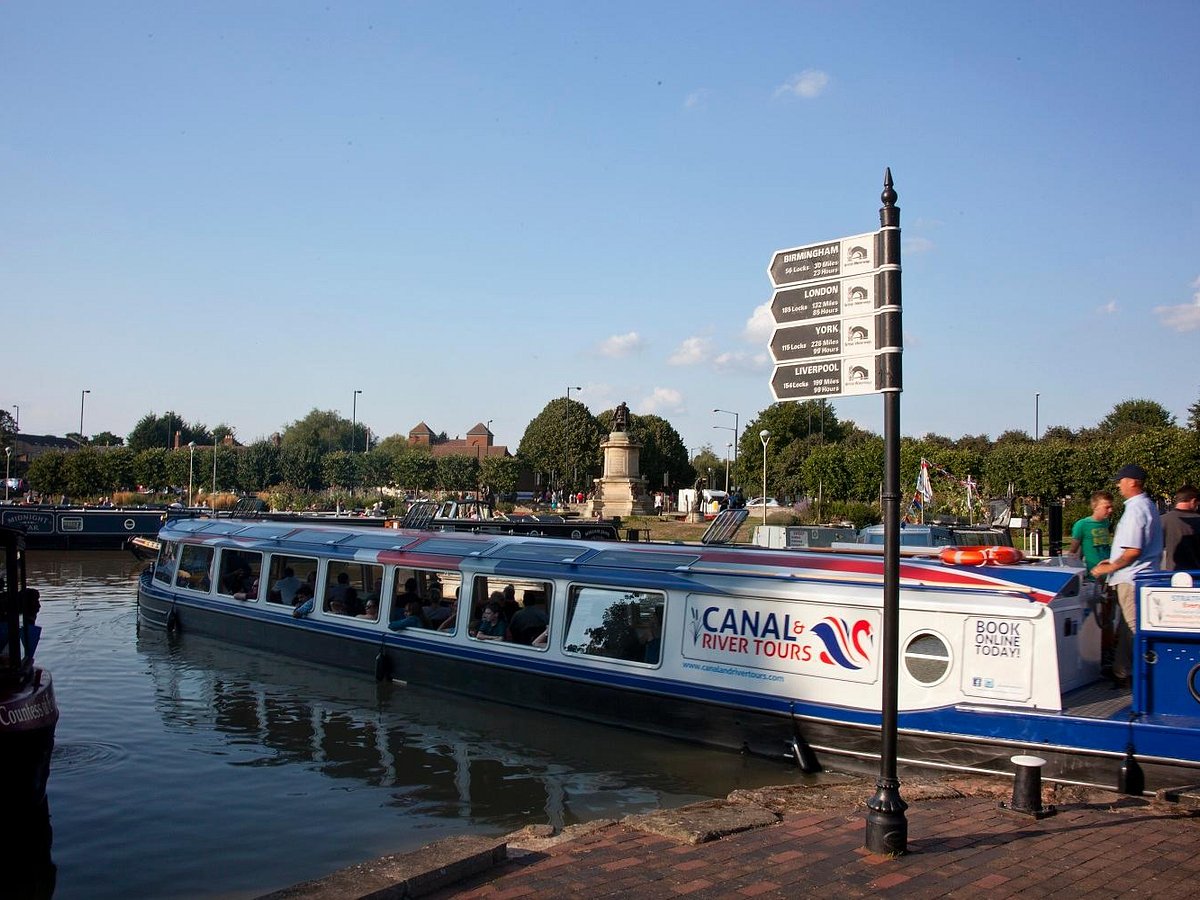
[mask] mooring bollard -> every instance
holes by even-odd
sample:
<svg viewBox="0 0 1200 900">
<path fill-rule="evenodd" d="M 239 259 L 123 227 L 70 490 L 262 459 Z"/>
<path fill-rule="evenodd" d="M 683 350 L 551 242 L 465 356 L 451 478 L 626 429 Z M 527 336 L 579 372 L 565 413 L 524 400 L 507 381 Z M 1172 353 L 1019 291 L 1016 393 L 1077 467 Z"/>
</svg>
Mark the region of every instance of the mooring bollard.
<svg viewBox="0 0 1200 900">
<path fill-rule="evenodd" d="M 1054 815 L 1056 811 L 1053 806 L 1043 806 L 1041 799 L 1041 769 L 1047 761 L 1042 758 L 1029 755 L 1019 755 L 1010 758 L 1016 769 L 1011 803 L 1000 802 L 1001 809 L 1039 819 Z"/>
</svg>

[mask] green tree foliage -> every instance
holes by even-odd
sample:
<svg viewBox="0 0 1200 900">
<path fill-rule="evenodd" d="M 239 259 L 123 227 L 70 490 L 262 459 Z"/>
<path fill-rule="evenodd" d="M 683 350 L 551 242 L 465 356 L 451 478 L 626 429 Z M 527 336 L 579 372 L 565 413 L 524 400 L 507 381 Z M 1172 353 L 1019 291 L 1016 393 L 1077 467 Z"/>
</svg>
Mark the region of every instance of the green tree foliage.
<svg viewBox="0 0 1200 900">
<path fill-rule="evenodd" d="M 368 430 L 363 422 L 353 422 L 332 410 L 319 410 L 314 408 L 308 415 L 284 427 L 281 435 L 282 449 L 286 450 L 300 445 L 313 448 L 321 455 L 337 450 L 350 451 L 354 449 L 361 451 L 367 448 Z"/>
<path fill-rule="evenodd" d="M 476 489 L 479 483 L 480 462 L 473 456 L 454 454 L 435 457 L 435 478 L 438 488 L 449 491 L 468 491 Z"/>
<path fill-rule="evenodd" d="M 388 453 L 382 452 L 377 448 L 363 454 L 359 454 L 359 466 L 360 482 L 362 487 L 370 489 L 380 489 L 393 483 L 392 469 L 393 463 L 393 457 Z"/>
<path fill-rule="evenodd" d="M 1200 434 L 1200 399 L 1188 407 L 1188 427 L 1193 431 Z"/>
<path fill-rule="evenodd" d="M 317 490 L 324 486 L 321 465 L 322 454 L 316 434 L 310 434 L 306 440 L 295 439 L 290 443 L 285 442 L 281 448 L 279 458 L 279 468 L 284 483 L 300 490 Z"/>
<path fill-rule="evenodd" d="M 391 469 L 393 483 L 405 490 L 427 490 L 433 487 L 436 481 L 436 464 L 428 447 L 417 445 L 410 445 L 390 452 L 394 460 Z"/>
<path fill-rule="evenodd" d="M 109 431 L 103 431 L 90 438 L 89 443 L 98 447 L 121 447 L 124 443 L 124 438 L 116 435 Z"/>
<path fill-rule="evenodd" d="M 1118 402 L 1112 410 L 1097 426 L 1101 435 L 1110 439 L 1119 439 L 1132 434 L 1149 429 L 1169 428 L 1175 426 L 1175 417 L 1156 401 L 1144 399 L 1131 399 Z"/>
<path fill-rule="evenodd" d="M 88 500 L 106 491 L 108 485 L 101 451 L 91 447 L 85 447 L 67 454 L 63 466 L 66 483 L 66 493 L 78 501 Z"/>
<path fill-rule="evenodd" d="M 1041 441 L 1058 441 L 1070 443 L 1075 441 L 1077 434 L 1068 427 L 1056 425 L 1048 428 L 1041 433 Z"/>
<path fill-rule="evenodd" d="M 153 448 L 136 452 L 132 462 L 132 473 L 135 485 L 140 485 L 151 491 L 159 491 L 169 486 L 169 479 L 167 463 L 168 451 L 162 448 Z M 128 448 L 132 453 L 134 448 Z"/>
<path fill-rule="evenodd" d="M 719 457 L 711 446 L 706 444 L 698 450 L 689 462 L 691 471 L 684 470 L 684 486 L 691 487 L 698 476 L 707 479 L 710 468 L 715 473 L 719 470 L 723 472 L 724 462 L 723 457 Z M 731 486 L 734 482 L 734 471 L 731 467 Z M 715 486 L 709 485 L 710 490 Z"/>
<path fill-rule="evenodd" d="M 763 449 L 760 434 L 764 429 L 770 432 L 768 447 L 768 488 L 782 494 L 791 494 L 786 488 L 788 483 L 795 484 L 796 479 L 770 460 L 801 460 L 808 455 L 802 448 L 840 442 L 848 433 L 858 434 L 857 426 L 850 430 L 840 422 L 832 405 L 816 400 L 797 403 L 784 402 L 772 404 L 747 423 L 739 439 L 738 458 L 735 475 L 737 483 L 745 486 L 758 485 L 747 493 L 756 493 L 761 490 L 762 458 Z M 778 471 L 779 478 L 771 479 L 772 468 Z M 793 443 L 798 443 L 802 446 L 788 450 Z"/>
<path fill-rule="evenodd" d="M 331 486 L 350 489 L 360 484 L 362 480 L 360 470 L 361 454 L 351 453 L 340 449 L 324 454 L 321 460 L 322 475 L 325 483 Z"/>
<path fill-rule="evenodd" d="M 518 457 L 534 472 L 544 477 L 542 483 L 565 486 L 574 479 L 576 485 L 591 484 L 592 479 L 600 474 L 602 462 L 600 444 L 608 429 L 603 427 L 584 404 L 563 397 L 551 400 L 527 426 L 519 444 Z M 553 472 L 553 482 L 548 480 Z"/>
<path fill-rule="evenodd" d="M 0 442 L 4 446 L 11 446 L 17 434 L 17 429 L 15 420 L 13 416 L 5 410 L 0 410 Z"/>
<path fill-rule="evenodd" d="M 238 451 L 236 457 L 237 461 L 236 484 L 242 491 L 253 492 L 263 491 L 282 482 L 283 477 L 280 465 L 280 451 L 273 442 L 266 440 L 259 440 Z"/>
<path fill-rule="evenodd" d="M 169 410 L 159 417 L 152 411 L 141 418 L 127 437 L 126 445 L 135 452 L 160 447 L 166 449 L 174 447 L 175 432 L 179 432 L 180 445 L 184 446 L 193 441 L 199 445 L 212 444 L 212 435 L 205 425 L 198 423 L 188 423 L 176 412 Z"/>
<path fill-rule="evenodd" d="M 68 481 L 66 463 L 69 453 L 65 451 L 50 451 L 39 455 L 31 460 L 27 473 L 28 482 L 33 490 L 50 498 L 67 493 Z"/>
<path fill-rule="evenodd" d="M 481 462 L 479 479 L 482 485 L 487 486 L 494 494 L 501 495 L 508 494 L 516 490 L 519 481 L 520 471 L 520 463 L 515 457 L 503 456 L 490 456 L 484 458 Z"/>
<path fill-rule="evenodd" d="M 126 491 L 134 489 L 138 483 L 135 477 L 135 467 L 134 463 L 137 454 L 129 448 L 123 447 L 114 447 L 101 452 L 101 460 L 104 473 L 104 478 L 108 491 Z"/>
<path fill-rule="evenodd" d="M 1027 432 L 1021 429 L 1009 429 L 999 435 L 995 443 L 996 445 L 1021 444 L 1032 443 L 1033 439 Z"/>
</svg>

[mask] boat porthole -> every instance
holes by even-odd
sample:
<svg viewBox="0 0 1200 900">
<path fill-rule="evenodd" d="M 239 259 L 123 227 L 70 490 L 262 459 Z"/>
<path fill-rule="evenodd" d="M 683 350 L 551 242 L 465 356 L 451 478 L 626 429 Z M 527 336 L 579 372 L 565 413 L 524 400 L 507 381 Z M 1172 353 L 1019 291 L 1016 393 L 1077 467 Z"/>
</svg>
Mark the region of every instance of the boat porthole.
<svg viewBox="0 0 1200 900">
<path fill-rule="evenodd" d="M 577 540 L 581 538 L 581 532 L 577 529 L 571 531 L 571 538 Z"/>
<path fill-rule="evenodd" d="M 945 678 L 950 669 L 951 657 L 949 648 L 945 640 L 932 632 L 921 632 L 910 638 L 904 649 L 903 655 L 905 668 L 909 675 L 920 684 L 931 686 Z"/>
<path fill-rule="evenodd" d="M 132 531 L 136 526 L 136 521 L 128 517 L 123 523 L 124 529 Z"/>
<path fill-rule="evenodd" d="M 1196 664 L 1190 671 L 1187 678 L 1187 685 L 1190 693 L 1194 700 L 1200 703 L 1200 664 Z"/>
</svg>

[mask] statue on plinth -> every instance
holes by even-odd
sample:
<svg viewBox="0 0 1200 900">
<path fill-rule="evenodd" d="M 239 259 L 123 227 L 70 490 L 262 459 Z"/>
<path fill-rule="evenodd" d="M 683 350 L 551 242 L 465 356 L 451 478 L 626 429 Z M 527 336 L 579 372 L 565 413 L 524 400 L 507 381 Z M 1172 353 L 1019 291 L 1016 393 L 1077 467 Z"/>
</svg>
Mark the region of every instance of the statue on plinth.
<svg viewBox="0 0 1200 900">
<path fill-rule="evenodd" d="M 629 408 L 623 400 L 616 408 L 613 413 L 612 420 L 612 432 L 627 432 L 629 423 Z"/>
</svg>

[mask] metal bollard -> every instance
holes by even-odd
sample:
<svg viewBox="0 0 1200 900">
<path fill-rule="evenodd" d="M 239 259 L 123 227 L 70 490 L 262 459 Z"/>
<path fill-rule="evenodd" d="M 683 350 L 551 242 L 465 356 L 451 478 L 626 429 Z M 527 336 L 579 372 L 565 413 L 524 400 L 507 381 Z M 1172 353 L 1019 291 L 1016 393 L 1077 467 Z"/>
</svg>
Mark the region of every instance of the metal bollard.
<svg viewBox="0 0 1200 900">
<path fill-rule="evenodd" d="M 1001 802 L 1000 807 L 1005 810 L 1039 819 L 1054 815 L 1056 811 L 1053 806 L 1043 806 L 1041 799 L 1041 769 L 1047 761 L 1042 758 L 1029 755 L 1020 755 L 1010 758 L 1016 769 L 1014 780 L 1012 802 L 1008 803 Z"/>
</svg>

